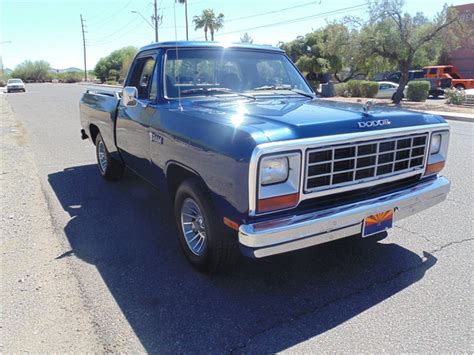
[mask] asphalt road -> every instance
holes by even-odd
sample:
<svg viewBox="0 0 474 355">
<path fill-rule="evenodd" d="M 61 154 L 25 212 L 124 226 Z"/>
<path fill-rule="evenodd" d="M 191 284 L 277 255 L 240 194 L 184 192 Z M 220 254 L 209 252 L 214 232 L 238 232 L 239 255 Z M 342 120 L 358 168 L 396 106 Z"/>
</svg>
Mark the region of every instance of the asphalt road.
<svg viewBox="0 0 474 355">
<path fill-rule="evenodd" d="M 121 352 L 145 351 L 155 353 L 196 352 L 275 352 L 279 351 L 322 352 L 473 352 L 472 326 L 473 322 L 473 188 L 474 124 L 453 121 L 449 159 L 444 173 L 452 182 L 452 192 L 443 204 L 398 223 L 385 240 L 343 240 L 305 250 L 256 261 L 244 260 L 238 268 L 221 275 L 207 276 L 195 271 L 181 255 L 168 202 L 155 190 L 129 173 L 120 183 L 108 183 L 101 179 L 95 165 L 94 149 L 91 143 L 80 139 L 78 100 L 86 86 L 54 84 L 30 84 L 25 94 L 4 94 L 14 111 L 15 117 L 25 129 L 25 146 L 32 157 L 46 203 L 44 208 L 54 227 L 40 237 L 62 240 L 62 250 L 48 262 L 61 264 L 74 280 L 76 286 L 65 285 L 59 301 L 67 303 L 70 297 L 80 297 L 75 316 L 85 318 L 81 332 L 92 336 L 89 350 Z M 10 335 L 8 317 L 12 316 L 7 304 L 4 337 Z M 71 351 L 77 350 L 76 341 L 63 336 Z M 58 345 L 44 338 L 47 348 L 54 351 Z M 45 219 L 36 219 L 39 230 Z M 70 325 L 61 323 L 65 329 Z"/>
</svg>

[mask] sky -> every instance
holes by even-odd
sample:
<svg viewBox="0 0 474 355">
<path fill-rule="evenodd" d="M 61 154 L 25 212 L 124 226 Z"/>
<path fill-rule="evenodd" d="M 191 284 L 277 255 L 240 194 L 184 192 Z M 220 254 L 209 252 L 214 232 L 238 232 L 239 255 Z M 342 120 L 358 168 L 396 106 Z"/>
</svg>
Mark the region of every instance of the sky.
<svg viewBox="0 0 474 355">
<path fill-rule="evenodd" d="M 62 69 L 69 67 L 83 68 L 83 52 L 80 16 L 82 13 L 86 27 L 86 36 L 87 68 L 92 69 L 100 58 L 106 56 L 112 51 L 130 45 L 138 47 L 154 42 L 154 31 L 144 18 L 131 11 L 138 11 L 149 21 L 153 11 L 153 0 L 0 0 L 0 18 L 1 22 L 0 43 L 0 52 L 4 68 L 13 68 L 24 60 L 46 60 L 53 68 Z M 192 18 L 208 8 L 225 15 L 224 27 L 216 35 L 215 39 L 219 41 L 238 42 L 244 33 L 248 32 L 256 44 L 268 44 L 275 45 L 280 41 L 289 41 L 323 26 L 329 21 L 339 20 L 348 15 L 363 17 L 367 16 L 367 0 L 340 1 L 334 0 L 188 0 L 189 36 L 191 40 L 204 40 L 204 34 L 202 30 L 195 31 L 192 22 Z M 175 4 L 175 0 L 158 0 L 159 14 L 163 16 L 162 23 L 159 28 L 159 40 L 164 41 L 185 39 L 184 5 Z M 442 8 L 446 0 L 406 0 L 405 11 L 412 14 L 421 11 L 428 17 L 434 17 Z M 457 5 L 469 3 L 465 0 L 448 0 L 448 4 Z"/>
</svg>

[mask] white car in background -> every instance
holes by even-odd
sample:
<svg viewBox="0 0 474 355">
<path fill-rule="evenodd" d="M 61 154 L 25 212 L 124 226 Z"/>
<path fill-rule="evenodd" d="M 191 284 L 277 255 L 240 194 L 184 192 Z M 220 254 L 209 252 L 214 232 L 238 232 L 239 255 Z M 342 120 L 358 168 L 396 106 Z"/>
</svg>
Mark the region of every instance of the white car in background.
<svg viewBox="0 0 474 355">
<path fill-rule="evenodd" d="M 379 84 L 379 90 L 375 97 L 375 98 L 384 99 L 393 99 L 393 97 L 397 90 L 399 86 L 398 84 L 388 81 L 381 81 L 377 83 Z M 405 98 L 406 92 L 407 88 L 406 86 L 403 93 Z"/>
<path fill-rule="evenodd" d="M 25 92 L 26 91 L 26 87 L 24 83 L 21 79 L 14 78 L 7 80 L 7 93 L 9 93 L 15 91 L 21 91 Z"/>
</svg>

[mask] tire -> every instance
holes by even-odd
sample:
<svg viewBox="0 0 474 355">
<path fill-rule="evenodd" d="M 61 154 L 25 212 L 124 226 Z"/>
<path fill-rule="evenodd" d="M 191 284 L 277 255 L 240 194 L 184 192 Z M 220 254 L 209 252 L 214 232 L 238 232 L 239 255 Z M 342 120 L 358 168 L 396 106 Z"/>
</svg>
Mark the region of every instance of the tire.
<svg viewBox="0 0 474 355">
<path fill-rule="evenodd" d="M 182 183 L 178 188 L 175 196 L 174 207 L 175 218 L 180 246 L 189 262 L 200 271 L 213 273 L 221 271 L 230 265 L 235 263 L 237 256 L 237 237 L 226 231 L 223 224 L 218 219 L 207 192 L 198 178 L 190 178 Z"/>
<path fill-rule="evenodd" d="M 456 89 L 461 90 L 465 90 L 465 89 L 464 85 L 460 84 L 457 84 L 455 87 Z"/>
<path fill-rule="evenodd" d="M 102 137 L 100 133 L 98 133 L 95 141 L 96 149 L 96 155 L 98 167 L 100 173 L 105 180 L 110 181 L 116 181 L 120 179 L 123 175 L 124 166 L 122 162 L 113 158 L 108 151 L 106 147 Z"/>
</svg>

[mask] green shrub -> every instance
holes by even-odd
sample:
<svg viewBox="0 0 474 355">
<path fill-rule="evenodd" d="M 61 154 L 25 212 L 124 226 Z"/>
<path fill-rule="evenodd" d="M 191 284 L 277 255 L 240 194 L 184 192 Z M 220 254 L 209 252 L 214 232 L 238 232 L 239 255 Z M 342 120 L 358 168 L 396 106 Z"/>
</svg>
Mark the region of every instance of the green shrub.
<svg viewBox="0 0 474 355">
<path fill-rule="evenodd" d="M 335 83 L 334 86 L 336 96 L 346 97 L 349 95 L 347 87 L 347 83 Z"/>
<path fill-rule="evenodd" d="M 118 82 L 114 80 L 109 80 L 105 82 L 107 83 L 105 84 L 112 85 L 118 85 Z"/>
<path fill-rule="evenodd" d="M 430 84 L 428 81 L 418 80 L 413 80 L 415 81 L 410 81 L 408 84 L 407 96 L 408 100 L 415 101 L 419 102 L 424 101 L 428 98 L 429 94 Z"/>
<path fill-rule="evenodd" d="M 375 97 L 378 92 L 379 86 L 377 82 L 368 81 L 364 80 L 351 80 L 347 82 L 347 90 L 348 96 L 353 97 L 362 97 L 371 98 Z"/>
<path fill-rule="evenodd" d="M 349 96 L 352 97 L 361 97 L 360 86 L 361 81 L 359 80 L 349 80 L 347 83 L 347 91 Z"/>
<path fill-rule="evenodd" d="M 448 89 L 446 90 L 445 91 L 445 96 L 447 99 L 448 103 L 456 105 L 459 105 L 464 103 L 466 98 L 464 90 L 452 89 Z"/>
<path fill-rule="evenodd" d="M 82 72 L 66 72 L 58 74 L 58 78 L 61 82 L 66 83 L 74 83 L 82 81 L 84 78 L 84 73 Z"/>
<path fill-rule="evenodd" d="M 367 81 L 361 81 L 360 84 L 360 92 L 362 97 L 369 98 L 374 98 L 378 92 L 379 88 L 379 84 L 377 82 Z"/>
</svg>

